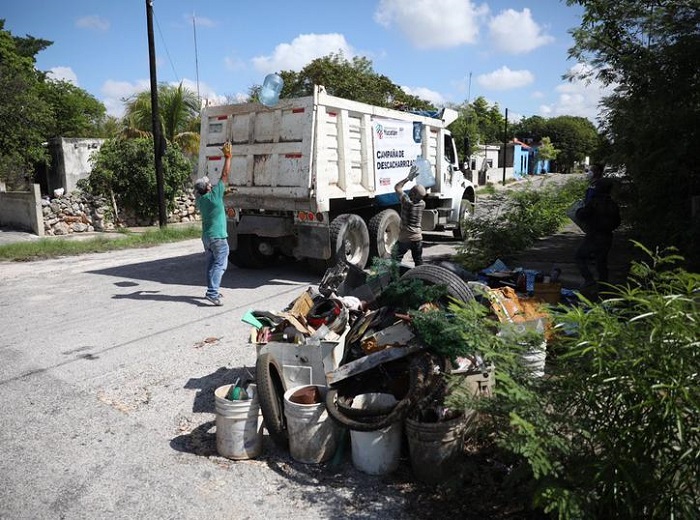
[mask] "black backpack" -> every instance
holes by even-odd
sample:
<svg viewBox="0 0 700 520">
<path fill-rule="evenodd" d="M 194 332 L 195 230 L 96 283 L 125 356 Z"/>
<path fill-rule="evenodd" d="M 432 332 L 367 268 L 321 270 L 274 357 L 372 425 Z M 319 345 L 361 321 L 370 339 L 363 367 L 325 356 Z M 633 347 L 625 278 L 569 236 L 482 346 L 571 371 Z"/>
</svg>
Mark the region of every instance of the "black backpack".
<svg viewBox="0 0 700 520">
<path fill-rule="evenodd" d="M 589 202 L 592 206 L 591 217 L 589 221 L 594 230 L 607 233 L 612 232 L 620 226 L 621 222 L 620 212 L 618 204 L 608 195 L 597 195 Z"/>
</svg>

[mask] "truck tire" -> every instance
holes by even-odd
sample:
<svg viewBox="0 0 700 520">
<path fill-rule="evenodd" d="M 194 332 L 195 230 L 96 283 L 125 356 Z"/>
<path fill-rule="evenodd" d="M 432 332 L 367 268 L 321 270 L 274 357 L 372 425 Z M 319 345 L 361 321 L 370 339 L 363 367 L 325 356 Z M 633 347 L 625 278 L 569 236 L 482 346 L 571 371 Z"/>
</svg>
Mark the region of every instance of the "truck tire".
<svg viewBox="0 0 700 520">
<path fill-rule="evenodd" d="M 473 216 L 474 210 L 474 204 L 471 200 L 467 199 L 462 199 L 461 201 L 458 219 L 457 227 L 453 231 L 453 236 L 455 239 L 462 240 L 466 239 L 465 221 Z"/>
<path fill-rule="evenodd" d="M 459 276 L 448 269 L 436 265 L 426 264 L 415 267 L 405 272 L 400 279 L 418 279 L 429 285 L 446 285 L 448 295 L 463 302 L 468 302 L 474 299 L 474 295 L 466 281 L 462 280 Z"/>
<path fill-rule="evenodd" d="M 363 270 L 369 258 L 369 233 L 366 225 L 363 219 L 357 215 L 353 214 L 341 214 L 332 221 L 330 227 L 330 242 L 332 249 L 331 265 L 335 265 L 342 261 L 353 265 Z"/>
<path fill-rule="evenodd" d="M 386 209 L 372 217 L 369 221 L 369 230 L 371 249 L 371 254 L 380 258 L 390 258 L 393 246 L 398 241 L 400 228 L 400 216 L 394 209 Z"/>
<path fill-rule="evenodd" d="M 269 266 L 275 261 L 277 255 L 273 245 L 268 241 L 256 235 L 246 234 L 238 235 L 237 249 L 231 251 L 229 255 L 230 261 L 235 265 L 241 268 L 257 269 Z"/>
<path fill-rule="evenodd" d="M 258 398 L 266 429 L 276 444 L 283 449 L 287 449 L 289 440 L 284 413 L 284 395 L 285 389 L 281 367 L 268 351 L 258 356 L 256 363 L 256 378 Z"/>
</svg>

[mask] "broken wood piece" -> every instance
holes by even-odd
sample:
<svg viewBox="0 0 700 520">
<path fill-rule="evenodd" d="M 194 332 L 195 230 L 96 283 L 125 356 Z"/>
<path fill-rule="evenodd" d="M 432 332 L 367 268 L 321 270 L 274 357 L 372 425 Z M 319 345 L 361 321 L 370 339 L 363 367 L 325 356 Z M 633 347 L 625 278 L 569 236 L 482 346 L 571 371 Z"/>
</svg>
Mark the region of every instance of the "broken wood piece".
<svg viewBox="0 0 700 520">
<path fill-rule="evenodd" d="M 327 373 L 327 379 L 329 386 L 336 384 L 352 376 L 365 372 L 382 364 L 391 361 L 402 358 L 419 351 L 424 350 L 426 346 L 418 344 L 405 347 L 399 347 L 389 348 L 360 358 L 356 360 L 343 365 L 331 372 Z"/>
</svg>

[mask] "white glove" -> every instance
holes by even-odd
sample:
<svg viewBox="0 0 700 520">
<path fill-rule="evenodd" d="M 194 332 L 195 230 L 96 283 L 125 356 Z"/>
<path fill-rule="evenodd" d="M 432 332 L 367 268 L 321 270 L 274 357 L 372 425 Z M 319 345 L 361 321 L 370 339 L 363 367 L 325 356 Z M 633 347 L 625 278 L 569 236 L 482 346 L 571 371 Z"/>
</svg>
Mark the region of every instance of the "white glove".
<svg viewBox="0 0 700 520">
<path fill-rule="evenodd" d="M 412 165 L 410 169 L 408 175 L 408 180 L 411 181 L 415 179 L 418 175 L 419 174 L 418 169 L 416 165 Z"/>
</svg>

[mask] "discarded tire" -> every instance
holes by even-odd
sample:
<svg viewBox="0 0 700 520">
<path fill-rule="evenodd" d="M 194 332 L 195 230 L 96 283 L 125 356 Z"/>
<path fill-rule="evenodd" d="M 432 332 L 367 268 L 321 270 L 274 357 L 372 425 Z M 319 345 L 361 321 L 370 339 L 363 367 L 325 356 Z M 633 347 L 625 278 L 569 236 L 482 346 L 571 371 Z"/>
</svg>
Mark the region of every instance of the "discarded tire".
<svg viewBox="0 0 700 520">
<path fill-rule="evenodd" d="M 284 412 L 284 396 L 285 390 L 280 366 L 270 353 L 264 353 L 257 357 L 256 366 L 256 377 L 258 398 L 266 429 L 276 444 L 282 448 L 287 449 L 289 441 Z"/>
<path fill-rule="evenodd" d="M 396 422 L 404 420 L 416 404 L 432 392 L 435 381 L 432 356 L 426 352 L 413 355 L 409 364 L 409 385 L 405 395 L 389 413 L 381 414 L 355 409 L 349 409 L 348 402 L 338 405 L 338 388 L 330 388 L 326 395 L 326 408 L 330 416 L 339 423 L 354 431 L 366 432 L 379 430 L 387 427 Z"/>
<path fill-rule="evenodd" d="M 446 268 L 435 265 L 427 264 L 414 267 L 402 275 L 400 279 L 416 279 L 421 280 L 429 285 L 446 285 L 448 295 L 460 301 L 467 302 L 474 299 L 474 295 L 467 283 L 456 274 Z"/>
</svg>

